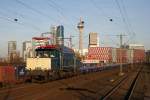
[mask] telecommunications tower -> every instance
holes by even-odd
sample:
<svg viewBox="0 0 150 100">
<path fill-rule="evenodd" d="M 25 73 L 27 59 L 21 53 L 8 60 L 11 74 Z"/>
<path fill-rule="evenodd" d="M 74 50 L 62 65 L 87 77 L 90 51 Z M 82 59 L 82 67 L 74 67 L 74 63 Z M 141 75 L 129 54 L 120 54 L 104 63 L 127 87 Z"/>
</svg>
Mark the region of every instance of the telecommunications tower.
<svg viewBox="0 0 150 100">
<path fill-rule="evenodd" d="M 78 23 L 77 27 L 79 31 L 79 50 L 81 55 L 82 55 L 83 49 L 83 35 L 84 21 L 81 19 L 83 18 L 80 18 L 80 22 Z"/>
</svg>

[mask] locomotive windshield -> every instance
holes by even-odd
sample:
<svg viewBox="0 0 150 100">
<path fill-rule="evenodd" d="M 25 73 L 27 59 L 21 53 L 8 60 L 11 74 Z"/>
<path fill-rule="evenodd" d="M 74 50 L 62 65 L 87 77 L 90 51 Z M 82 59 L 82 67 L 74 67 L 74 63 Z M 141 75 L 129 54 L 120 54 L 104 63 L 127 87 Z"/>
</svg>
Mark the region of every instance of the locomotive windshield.
<svg viewBox="0 0 150 100">
<path fill-rule="evenodd" d="M 40 58 L 52 58 L 60 56 L 59 55 L 59 51 L 55 49 L 36 49 L 36 56 Z"/>
</svg>

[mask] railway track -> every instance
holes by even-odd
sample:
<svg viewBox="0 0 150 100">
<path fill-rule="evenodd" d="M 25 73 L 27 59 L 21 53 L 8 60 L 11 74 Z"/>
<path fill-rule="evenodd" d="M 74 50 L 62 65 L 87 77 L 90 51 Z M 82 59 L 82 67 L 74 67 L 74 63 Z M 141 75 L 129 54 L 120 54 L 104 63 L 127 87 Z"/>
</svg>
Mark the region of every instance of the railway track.
<svg viewBox="0 0 150 100">
<path fill-rule="evenodd" d="M 105 71 L 88 74 L 80 75 L 75 77 L 69 78 L 62 80 L 55 81 L 42 84 L 34 84 L 36 83 L 27 86 L 23 84 L 23 87 L 18 87 L 6 90 L 4 89 L 0 91 L 1 94 L 0 97 L 1 100 L 10 100 L 8 99 L 15 100 L 42 100 L 57 100 L 61 98 L 63 100 L 98 100 L 124 100 L 128 93 L 129 94 L 131 94 L 131 99 L 137 97 L 137 93 L 140 93 L 137 91 L 141 91 L 141 89 L 137 88 L 139 84 L 141 87 L 141 80 L 142 82 L 144 81 L 140 79 L 144 76 L 145 78 L 144 79 L 148 78 L 146 82 L 145 80 L 145 85 L 149 86 L 149 80 L 148 73 L 150 71 L 144 68 L 142 71 L 142 68 L 139 64 L 132 69 L 132 71 L 129 71 L 130 66 L 127 67 L 129 68 L 125 68 L 124 71 L 125 75 L 123 76 L 118 76 L 119 69 L 105 70 Z M 146 92 L 149 93 L 148 90 L 150 90 L 148 87 Z M 144 94 L 148 97 L 150 95 L 148 94 Z M 141 75 L 142 72 L 144 72 L 144 74 Z M 121 94 L 121 98 L 119 93 L 123 93 Z M 128 99 L 129 99 L 129 95 L 128 94 Z"/>
<path fill-rule="evenodd" d="M 121 93 L 121 89 L 119 88 L 123 87 L 124 84 L 127 83 L 127 82 L 131 76 L 132 72 L 130 72 L 130 73 L 126 75 L 119 81 L 118 82 L 115 86 L 114 86 L 101 97 L 100 100 L 104 100 L 113 99 L 115 96 L 116 98 L 117 92 L 118 94 L 120 90 Z M 124 91 L 124 95 L 123 95 L 122 99 L 127 100 L 131 100 L 131 95 L 132 97 L 133 92 L 138 81 L 138 78 L 143 68 L 143 66 L 141 66 L 138 71 L 139 72 L 136 71 L 135 75 L 134 73 L 134 77 L 131 81 L 130 84 L 126 89 L 126 91 Z"/>
<path fill-rule="evenodd" d="M 138 81 L 138 78 L 140 74 L 143 69 L 143 67 L 141 67 L 135 78 L 132 83 L 125 97 L 125 100 L 131 100 L 131 95 L 132 97 L 133 92 Z"/>
<path fill-rule="evenodd" d="M 150 75 L 149 70 L 150 72 L 150 66 L 149 65 L 145 65 L 145 66 L 141 72 L 138 78 L 136 86 L 135 85 L 131 98 L 130 96 L 131 100 L 138 100 L 136 99 L 141 100 L 150 100 L 150 84 L 149 86 L 150 80 Z"/>
</svg>

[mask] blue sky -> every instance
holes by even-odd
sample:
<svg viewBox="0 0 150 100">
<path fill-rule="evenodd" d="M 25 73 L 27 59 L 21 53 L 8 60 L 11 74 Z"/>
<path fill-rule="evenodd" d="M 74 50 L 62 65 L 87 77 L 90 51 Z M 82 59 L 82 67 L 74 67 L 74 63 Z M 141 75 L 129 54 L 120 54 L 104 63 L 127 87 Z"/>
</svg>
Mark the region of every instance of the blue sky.
<svg viewBox="0 0 150 100">
<path fill-rule="evenodd" d="M 17 42 L 18 50 L 21 50 L 22 42 L 26 40 L 30 40 L 34 36 L 40 36 L 40 33 L 50 31 L 50 25 L 57 25 L 61 24 L 64 25 L 65 31 L 65 37 L 72 35 L 78 36 L 78 31 L 76 26 L 79 21 L 80 15 L 85 22 L 84 35 L 84 47 L 87 48 L 88 42 L 88 36 L 89 32 L 95 32 L 99 33 L 100 41 L 100 46 L 116 46 L 119 42 L 119 38 L 112 35 L 116 35 L 122 33 L 128 35 L 124 39 L 125 44 L 130 39 L 129 43 L 139 43 L 145 45 L 146 49 L 150 49 L 149 41 L 150 37 L 150 29 L 149 31 L 150 22 L 149 17 L 150 19 L 150 1 L 148 0 L 1 0 L 0 7 L 0 32 L 1 36 L 0 43 L 1 46 L 0 51 L 0 56 L 7 56 L 7 42 L 10 40 L 16 40 Z M 73 44 L 78 48 L 78 37 L 73 37 Z M 116 1 L 118 1 L 121 8 L 122 16 L 121 15 L 119 8 Z M 29 6 L 27 7 L 20 3 L 17 1 L 20 1 Z M 18 22 L 13 21 L 17 17 Z M 109 21 L 110 17 L 113 21 Z M 125 18 L 125 22 L 124 23 L 123 18 Z"/>
</svg>

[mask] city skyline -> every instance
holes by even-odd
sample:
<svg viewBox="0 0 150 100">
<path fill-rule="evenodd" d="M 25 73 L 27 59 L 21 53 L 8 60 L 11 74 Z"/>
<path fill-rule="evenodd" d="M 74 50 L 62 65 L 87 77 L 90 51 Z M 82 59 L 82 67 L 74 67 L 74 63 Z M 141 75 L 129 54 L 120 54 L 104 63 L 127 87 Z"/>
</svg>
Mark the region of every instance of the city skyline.
<svg viewBox="0 0 150 100">
<path fill-rule="evenodd" d="M 87 39 L 90 32 L 95 32 L 99 33 L 100 39 L 100 46 L 118 46 L 115 44 L 119 43 L 119 38 L 110 35 L 117 35 L 123 33 L 128 35 L 125 37 L 124 41 L 128 41 L 129 38 L 131 43 L 135 42 L 145 45 L 146 49 L 150 49 L 149 42 L 149 38 L 150 36 L 148 28 L 150 21 L 147 20 L 150 16 L 148 12 L 150 9 L 149 5 L 150 1 L 142 0 L 120 0 L 122 1 L 116 0 L 89 0 L 83 1 L 75 0 L 77 1 L 59 0 L 32 0 L 28 1 L 22 0 L 1 0 L 0 7 L 0 32 L 2 36 L 0 43 L 1 47 L 0 52 L 0 56 L 7 56 L 7 45 L 8 41 L 13 41 L 11 40 L 17 41 L 18 46 L 20 51 L 22 47 L 22 42 L 28 40 L 30 41 L 34 36 L 40 36 L 44 32 L 50 31 L 51 25 L 64 25 L 64 37 L 68 37 L 71 35 L 78 36 L 79 33 L 77 28 L 77 24 L 79 21 L 80 17 L 82 17 L 85 23 L 85 26 L 83 34 L 83 38 L 84 48 L 88 48 L 88 43 Z M 78 47 L 78 37 L 74 37 L 73 39 L 73 43 L 77 49 Z M 118 10 L 120 6 L 121 10 Z M 131 38 L 134 36 L 136 38 Z M 119 7 L 118 5 L 119 2 Z"/>
</svg>

